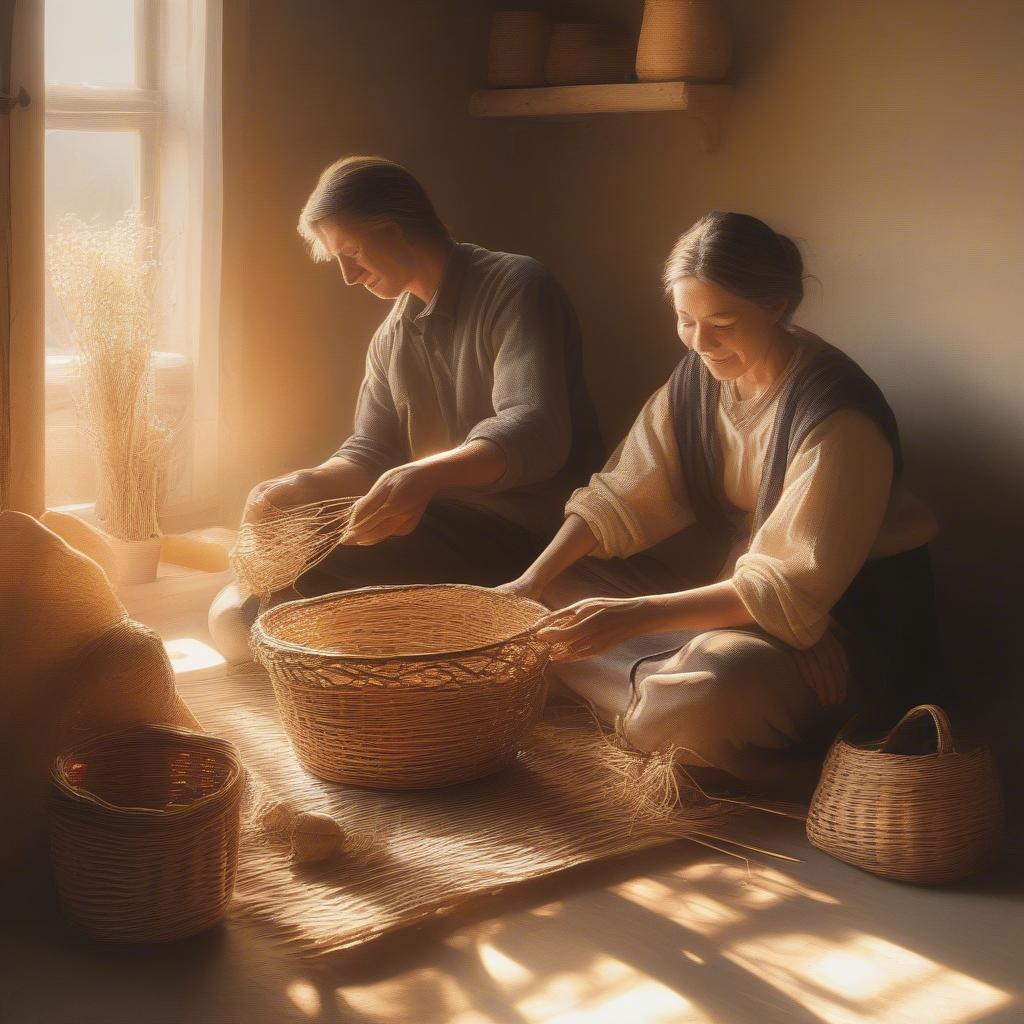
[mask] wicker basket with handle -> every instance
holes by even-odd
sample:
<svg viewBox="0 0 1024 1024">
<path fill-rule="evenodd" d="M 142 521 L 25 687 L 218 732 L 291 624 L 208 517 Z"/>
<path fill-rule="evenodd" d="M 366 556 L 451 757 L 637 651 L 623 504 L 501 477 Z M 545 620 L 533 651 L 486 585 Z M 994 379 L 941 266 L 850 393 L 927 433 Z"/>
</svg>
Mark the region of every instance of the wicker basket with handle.
<svg viewBox="0 0 1024 1024">
<path fill-rule="evenodd" d="M 259 615 L 252 632 L 253 655 L 270 673 L 282 719 L 300 763 L 319 778 L 379 789 L 421 789 L 479 778 L 499 770 L 516 757 L 520 742 L 542 712 L 548 648 L 535 637 L 533 627 L 547 611 L 540 604 L 478 587 L 450 584 L 368 588 L 282 604 Z"/>
<path fill-rule="evenodd" d="M 57 757 L 52 769 L 50 834 L 53 869 L 61 906 L 70 921 L 97 939 L 118 942 L 152 942 L 179 939 L 207 929 L 221 919 L 232 896 L 238 854 L 243 768 L 234 747 L 222 739 L 171 726 L 141 726 L 89 739 Z"/>
<path fill-rule="evenodd" d="M 962 879 L 989 866 L 998 854 L 1003 828 L 1003 807 L 997 771 L 991 753 L 982 747 L 958 751 L 946 713 L 934 704 L 913 707 L 879 743 L 855 745 L 840 736 L 830 749 L 806 819 L 809 842 L 837 858 L 884 877 L 927 885 Z"/>
</svg>

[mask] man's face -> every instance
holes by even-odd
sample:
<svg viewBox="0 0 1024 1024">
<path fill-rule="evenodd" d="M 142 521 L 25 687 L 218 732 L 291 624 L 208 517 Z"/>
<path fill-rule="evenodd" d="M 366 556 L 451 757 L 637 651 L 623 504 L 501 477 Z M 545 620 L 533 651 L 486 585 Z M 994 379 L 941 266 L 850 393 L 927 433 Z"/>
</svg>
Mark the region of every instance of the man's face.
<svg viewBox="0 0 1024 1024">
<path fill-rule="evenodd" d="M 318 221 L 314 226 L 324 245 L 338 264 L 344 283 L 350 286 L 361 285 L 378 298 L 394 299 L 403 293 L 413 278 L 414 266 L 414 254 L 408 241 L 397 225 L 371 226 L 339 217 L 332 217 Z"/>
</svg>

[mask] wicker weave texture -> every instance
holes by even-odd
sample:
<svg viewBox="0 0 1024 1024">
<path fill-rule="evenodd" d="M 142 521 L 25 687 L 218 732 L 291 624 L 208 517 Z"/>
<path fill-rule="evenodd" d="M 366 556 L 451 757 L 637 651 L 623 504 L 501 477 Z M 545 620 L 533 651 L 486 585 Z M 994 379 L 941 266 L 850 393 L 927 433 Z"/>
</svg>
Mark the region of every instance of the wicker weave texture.
<svg viewBox="0 0 1024 1024">
<path fill-rule="evenodd" d="M 52 770 L 51 847 L 54 873 L 61 905 L 69 920 L 95 938 L 115 942 L 155 942 L 182 938 L 210 928 L 223 916 L 231 898 L 237 864 L 243 772 L 234 746 L 212 736 L 166 726 L 142 726 L 90 739 L 57 757 Z"/>
<path fill-rule="evenodd" d="M 490 87 L 528 87 L 543 84 L 544 60 L 549 30 L 548 18 L 545 12 L 529 10 L 495 11 L 492 18 L 489 44 L 487 81 Z"/>
<path fill-rule="evenodd" d="M 997 770 L 990 752 L 985 748 L 957 751 L 946 712 L 932 704 L 912 708 L 883 741 L 870 745 L 855 745 L 840 737 L 831 747 L 807 817 L 807 839 L 824 852 L 875 874 L 902 881 L 935 884 L 961 879 L 988 867 L 997 856 L 1002 838 L 1004 814 Z M 921 731 L 922 723 L 933 726 L 929 733 Z"/>
<path fill-rule="evenodd" d="M 253 655 L 270 673 L 283 722 L 300 762 L 319 778 L 381 789 L 417 789 L 445 785 L 489 775 L 515 759 L 521 741 L 542 711 L 548 650 L 530 631 L 546 610 L 534 602 L 508 597 L 483 588 L 457 585 L 421 585 L 364 589 L 280 605 L 260 615 L 252 631 Z"/>
<path fill-rule="evenodd" d="M 727 75 L 732 59 L 732 43 L 730 29 L 717 0 L 645 0 L 644 14 L 636 58 L 636 71 L 639 81 L 719 81 Z"/>
</svg>

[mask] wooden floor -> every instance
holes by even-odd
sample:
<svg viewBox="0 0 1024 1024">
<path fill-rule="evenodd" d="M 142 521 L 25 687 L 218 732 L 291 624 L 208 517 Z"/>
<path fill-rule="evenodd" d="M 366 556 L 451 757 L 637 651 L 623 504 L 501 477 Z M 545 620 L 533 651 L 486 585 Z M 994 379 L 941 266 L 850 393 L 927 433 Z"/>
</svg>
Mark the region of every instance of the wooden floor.
<svg viewBox="0 0 1024 1024">
<path fill-rule="evenodd" d="M 149 1022 L 372 1022 L 376 1024 L 524 1024 L 702 1022 L 718 1024 L 861 1024 L 939 1024 L 1024 1021 L 1024 890 L 1020 841 L 1011 842 L 997 871 L 953 889 L 929 890 L 886 882 L 832 860 L 807 846 L 798 823 L 752 815 L 734 826 L 747 840 L 799 859 L 795 862 L 760 858 L 751 864 L 684 842 L 613 863 L 594 865 L 479 901 L 456 914 L 326 962 L 310 963 L 271 945 L 256 927 L 231 919 L 209 934 L 171 946 L 121 949 L 96 946 L 65 928 L 53 906 L 25 890 L 6 915 L 0 952 L 0 1020 L 7 1024 L 145 1024 Z M 161 629 L 182 672 L 217 672 L 217 655 L 209 649 L 203 618 L 206 584 L 191 582 L 158 597 L 134 594 L 134 612 Z"/>
</svg>

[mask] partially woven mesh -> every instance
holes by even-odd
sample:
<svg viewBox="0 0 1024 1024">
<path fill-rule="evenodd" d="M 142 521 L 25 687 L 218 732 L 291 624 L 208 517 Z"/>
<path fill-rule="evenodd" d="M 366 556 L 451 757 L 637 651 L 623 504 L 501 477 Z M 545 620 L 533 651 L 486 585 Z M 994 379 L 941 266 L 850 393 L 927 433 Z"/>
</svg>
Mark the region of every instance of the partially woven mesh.
<svg viewBox="0 0 1024 1024">
<path fill-rule="evenodd" d="M 242 524 L 230 555 L 231 565 L 241 587 L 250 595 L 266 596 L 289 588 L 307 571 L 323 560 L 338 543 L 349 522 L 355 497 L 313 503 L 289 509 L 270 508 L 259 522 Z"/>
</svg>

